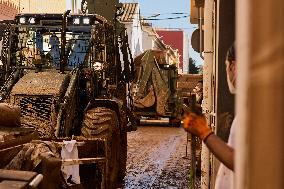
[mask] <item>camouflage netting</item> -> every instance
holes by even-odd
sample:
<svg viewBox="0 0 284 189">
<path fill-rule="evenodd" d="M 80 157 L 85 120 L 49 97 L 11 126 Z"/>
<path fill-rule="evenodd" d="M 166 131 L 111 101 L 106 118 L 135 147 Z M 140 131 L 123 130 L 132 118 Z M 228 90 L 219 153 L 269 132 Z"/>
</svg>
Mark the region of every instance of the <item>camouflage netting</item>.
<svg viewBox="0 0 284 189">
<path fill-rule="evenodd" d="M 139 69 L 139 74 L 138 72 L 139 77 L 137 82 L 135 84 L 138 88 L 137 94 L 134 98 L 134 105 L 139 108 L 144 108 L 153 106 L 156 102 L 156 112 L 160 115 L 165 115 L 166 113 L 166 107 L 167 101 L 169 97 L 169 90 L 167 84 L 164 79 L 160 72 L 159 68 L 156 62 L 154 53 L 151 53 L 151 51 L 147 51 L 144 55 L 141 60 L 141 67 L 137 69 Z"/>
<path fill-rule="evenodd" d="M 155 95 L 153 86 L 151 85 L 149 89 L 149 91 L 147 95 L 143 98 L 137 99 L 136 97 L 135 102 L 135 106 L 139 108 L 144 108 L 153 106 L 155 103 Z"/>
<path fill-rule="evenodd" d="M 33 141 L 33 142 L 25 144 L 22 149 L 13 159 L 5 168 L 7 169 L 14 170 L 20 170 L 31 171 L 33 170 L 42 162 L 43 158 L 49 158 L 53 157 L 56 158 L 60 158 L 60 154 L 58 152 L 58 148 L 55 144 L 51 142 Z"/>
</svg>

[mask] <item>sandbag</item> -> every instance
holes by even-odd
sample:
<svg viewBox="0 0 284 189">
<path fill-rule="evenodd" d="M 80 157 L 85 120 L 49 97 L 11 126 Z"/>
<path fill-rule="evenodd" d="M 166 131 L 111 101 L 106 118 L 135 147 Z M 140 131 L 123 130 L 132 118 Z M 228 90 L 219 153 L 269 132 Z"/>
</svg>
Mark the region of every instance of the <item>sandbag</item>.
<svg viewBox="0 0 284 189">
<path fill-rule="evenodd" d="M 15 106 L 15 105 L 4 103 L 0 103 L 0 127 L 19 127 L 21 124 L 20 117 L 21 119 L 21 111 L 19 106 Z"/>
</svg>

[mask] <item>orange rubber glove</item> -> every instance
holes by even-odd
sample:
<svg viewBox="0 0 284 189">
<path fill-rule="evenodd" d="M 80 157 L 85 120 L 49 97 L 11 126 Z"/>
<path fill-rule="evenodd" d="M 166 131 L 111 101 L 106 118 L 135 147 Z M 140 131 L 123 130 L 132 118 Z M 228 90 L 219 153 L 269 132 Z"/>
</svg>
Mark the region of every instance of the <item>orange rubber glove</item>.
<svg viewBox="0 0 284 189">
<path fill-rule="evenodd" d="M 203 141 L 210 135 L 214 132 L 208 127 L 206 119 L 204 116 L 200 116 L 193 113 L 189 113 L 183 120 L 183 126 L 185 130 L 197 136 Z"/>
</svg>

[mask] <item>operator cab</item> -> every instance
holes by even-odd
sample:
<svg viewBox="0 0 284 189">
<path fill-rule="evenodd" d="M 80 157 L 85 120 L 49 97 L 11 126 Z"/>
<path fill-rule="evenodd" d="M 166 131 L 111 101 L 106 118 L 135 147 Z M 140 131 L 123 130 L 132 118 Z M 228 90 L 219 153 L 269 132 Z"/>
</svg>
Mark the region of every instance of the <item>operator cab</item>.
<svg viewBox="0 0 284 189">
<path fill-rule="evenodd" d="M 20 14 L 15 17 L 16 25 L 15 29 L 18 34 L 14 40 L 17 41 L 16 54 L 15 62 L 20 66 L 31 68 L 54 68 L 59 69 L 62 59 L 66 58 L 65 70 L 70 70 L 84 64 L 86 55 L 89 50 L 90 43 L 93 35 L 92 30 L 96 25 L 106 23 L 105 19 L 95 14 L 81 15 L 69 15 L 66 19 L 66 25 L 63 24 L 62 14 Z M 92 65 L 83 65 L 86 67 L 90 67 Z M 61 47 L 64 42 L 64 48 Z M 64 49 L 64 54 L 62 51 Z"/>
</svg>

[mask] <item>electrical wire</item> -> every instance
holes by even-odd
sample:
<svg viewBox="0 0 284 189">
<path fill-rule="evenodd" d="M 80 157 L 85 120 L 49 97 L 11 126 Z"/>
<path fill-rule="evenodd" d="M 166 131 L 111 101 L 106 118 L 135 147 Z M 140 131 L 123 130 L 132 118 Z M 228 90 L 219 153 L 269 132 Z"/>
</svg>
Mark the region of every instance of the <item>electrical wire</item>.
<svg viewBox="0 0 284 189">
<path fill-rule="evenodd" d="M 161 29 L 164 29 L 177 30 L 179 29 L 184 30 L 191 30 L 199 28 L 200 27 L 195 26 L 197 27 L 186 28 L 180 27 L 166 27 Z M 159 28 L 158 27 L 158 29 L 159 29 Z"/>
<path fill-rule="evenodd" d="M 174 15 L 178 15 L 189 14 L 187 13 L 179 12 L 165 13 L 160 13 L 156 12 L 158 13 L 145 13 L 142 15 L 151 15 L 148 17 L 151 17 L 153 15 L 170 15 L 170 14 Z"/>
<path fill-rule="evenodd" d="M 190 17 L 190 15 L 186 15 L 186 16 L 171 17 L 163 18 L 141 18 L 141 20 L 153 20 L 151 21 L 155 20 L 153 21 L 166 20 L 174 20 L 179 19 L 186 18 Z"/>
</svg>

